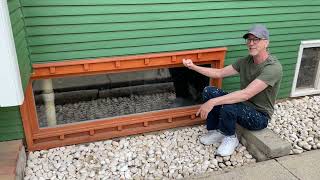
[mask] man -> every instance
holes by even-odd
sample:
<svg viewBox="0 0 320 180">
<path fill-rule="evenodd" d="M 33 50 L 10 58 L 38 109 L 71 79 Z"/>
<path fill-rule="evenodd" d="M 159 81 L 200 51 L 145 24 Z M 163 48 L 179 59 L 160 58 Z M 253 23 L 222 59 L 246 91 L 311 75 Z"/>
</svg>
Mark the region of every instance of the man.
<svg viewBox="0 0 320 180">
<path fill-rule="evenodd" d="M 217 154 L 223 156 L 228 156 L 232 154 L 239 143 L 235 132 L 236 122 L 245 128 L 252 130 L 259 130 L 267 127 L 268 121 L 271 117 L 273 113 L 275 100 L 277 95 L 282 77 L 282 67 L 278 60 L 268 52 L 269 38 L 269 33 L 266 27 L 262 25 L 255 25 L 242 37 L 245 39 L 249 54 L 248 56 L 239 59 L 234 63 L 221 69 L 209 68 L 201 67 L 193 64 L 192 60 L 188 59 L 183 60 L 183 65 L 197 72 L 212 78 L 222 78 L 238 74 L 240 75 L 240 90 L 231 93 L 227 93 L 222 90 L 215 87 L 205 87 L 203 93 L 203 98 L 204 102 L 195 115 L 207 120 L 207 125 L 208 133 L 200 138 L 200 142 L 206 145 L 217 143 L 221 143 L 217 150 Z"/>
</svg>

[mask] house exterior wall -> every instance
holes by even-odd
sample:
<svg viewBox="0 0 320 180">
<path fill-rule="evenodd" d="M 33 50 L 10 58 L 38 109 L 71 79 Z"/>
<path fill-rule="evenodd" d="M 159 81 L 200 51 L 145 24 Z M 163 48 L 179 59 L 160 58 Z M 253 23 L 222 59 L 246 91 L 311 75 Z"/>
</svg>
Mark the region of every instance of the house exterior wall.
<svg viewBox="0 0 320 180">
<path fill-rule="evenodd" d="M 12 27 L 17 54 L 18 60 L 23 89 L 25 89 L 31 74 L 31 66 L 27 44 L 26 36 L 24 28 L 24 22 L 21 7 L 19 0 L 8 0 L 8 6 L 10 15 L 10 19 Z M 21 139 L 24 135 L 19 108 L 20 107 L 0 107 L 0 141 L 16 139 Z"/>
<path fill-rule="evenodd" d="M 288 97 L 291 89 L 300 41 L 320 38 L 320 1 L 309 0 L 301 1 L 279 0 L 201 0 L 121 0 L 70 0 L 66 1 L 38 0 L 20 0 L 23 12 L 31 63 L 41 63 L 68 60 L 95 58 L 171 51 L 208 48 L 226 46 L 228 50 L 225 65 L 228 65 L 235 61 L 237 57 L 245 56 L 247 52 L 242 36 L 245 31 L 254 23 L 263 23 L 269 28 L 271 36 L 270 51 L 279 58 L 284 70 L 284 75 L 280 91 L 279 98 Z M 223 87 L 227 92 L 237 90 L 239 86 L 239 77 L 224 78 Z M 15 33 L 16 38 L 23 37 L 22 33 Z"/>
<path fill-rule="evenodd" d="M 265 23 L 270 30 L 271 38 L 270 51 L 279 58 L 283 66 L 284 74 L 279 97 L 288 97 L 290 93 L 299 46 L 301 40 L 316 39 L 320 37 L 320 1 L 307 0 L 303 1 L 277 0 L 234 1 L 212 0 L 152 0 L 121 1 L 111 0 L 93 0 L 89 1 L 83 0 L 55 1 L 44 0 L 40 1 L 34 0 L 22 0 L 23 10 L 25 16 L 26 27 L 31 54 L 32 63 L 78 59 L 95 58 L 102 57 L 170 51 L 226 46 L 228 50 L 225 64 L 227 65 L 235 61 L 237 57 L 243 56 L 247 54 L 242 35 L 253 23 Z M 234 77 L 223 80 L 223 87 L 228 91 L 236 90 L 239 86 L 239 77 Z"/>
</svg>

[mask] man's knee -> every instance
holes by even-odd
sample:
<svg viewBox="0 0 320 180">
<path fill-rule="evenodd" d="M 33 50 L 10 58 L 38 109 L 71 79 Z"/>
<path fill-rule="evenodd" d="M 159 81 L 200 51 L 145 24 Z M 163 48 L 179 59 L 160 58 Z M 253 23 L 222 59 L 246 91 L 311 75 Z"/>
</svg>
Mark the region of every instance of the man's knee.
<svg viewBox="0 0 320 180">
<path fill-rule="evenodd" d="M 208 96 L 216 96 L 214 95 L 219 96 L 220 94 L 219 89 L 215 87 L 211 86 L 206 86 L 203 91 L 203 96 L 207 95 Z"/>
<path fill-rule="evenodd" d="M 222 111 L 226 113 L 236 113 L 236 109 L 234 108 L 236 108 L 234 104 L 226 104 L 222 106 L 220 111 Z"/>
<path fill-rule="evenodd" d="M 213 86 L 206 86 L 203 91 L 202 96 L 203 96 L 203 100 L 206 101 L 210 99 L 222 96 L 226 94 L 228 93 L 226 93 L 220 89 Z"/>
<path fill-rule="evenodd" d="M 217 93 L 217 89 L 216 91 L 217 88 L 209 86 L 206 86 L 203 90 L 202 94 L 202 98 L 204 102 L 208 101 L 209 99 L 214 98 L 216 93 Z"/>
</svg>

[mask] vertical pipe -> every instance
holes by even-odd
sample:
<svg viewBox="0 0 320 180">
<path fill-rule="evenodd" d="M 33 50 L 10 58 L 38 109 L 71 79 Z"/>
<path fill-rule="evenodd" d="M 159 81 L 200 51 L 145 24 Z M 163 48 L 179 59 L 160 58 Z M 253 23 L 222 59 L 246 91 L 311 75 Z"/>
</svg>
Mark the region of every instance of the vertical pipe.
<svg viewBox="0 0 320 180">
<path fill-rule="evenodd" d="M 51 79 L 43 79 L 42 82 L 42 86 L 43 94 L 42 94 L 44 102 L 45 108 L 46 118 L 47 116 L 47 122 L 48 126 L 53 126 L 57 124 L 56 119 L 56 115 L 54 98 L 54 94 L 53 90 L 52 81 Z"/>
</svg>

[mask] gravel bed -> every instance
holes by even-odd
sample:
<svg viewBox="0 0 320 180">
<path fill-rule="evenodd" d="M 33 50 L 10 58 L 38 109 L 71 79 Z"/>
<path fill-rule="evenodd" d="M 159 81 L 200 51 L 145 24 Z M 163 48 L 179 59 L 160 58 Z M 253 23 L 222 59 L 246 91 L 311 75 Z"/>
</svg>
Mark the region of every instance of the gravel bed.
<svg viewBox="0 0 320 180">
<path fill-rule="evenodd" d="M 54 149 L 31 152 L 28 157 L 25 179 L 39 180 L 42 179 L 182 179 L 186 177 L 193 176 L 207 172 L 230 169 L 250 163 L 254 163 L 256 161 L 248 152 L 245 147 L 240 144 L 232 155 L 227 157 L 221 157 L 216 155 L 217 145 L 204 146 L 198 140 L 201 135 L 207 132 L 204 125 L 198 126 L 167 130 L 150 134 L 139 135 L 122 138 L 79 145 L 68 146 Z M 287 140 L 292 143 L 292 147 L 291 154 L 296 154 L 311 150 L 320 148 L 320 96 L 306 96 L 302 98 L 284 100 L 275 104 L 275 112 L 267 128 L 272 130 L 282 138 Z"/>
<path fill-rule="evenodd" d="M 314 149 L 320 149 L 320 95 L 317 96 L 306 96 L 302 98 L 296 99 L 290 99 L 280 102 L 275 105 L 275 112 L 268 126 L 268 128 L 272 130 L 276 133 L 282 138 L 288 140 L 292 145 L 291 154 L 297 154 Z"/>
<path fill-rule="evenodd" d="M 166 109 L 172 107 L 176 98 L 175 93 L 171 92 L 164 92 L 166 93 L 161 93 L 142 95 L 133 95 L 125 97 L 109 98 L 101 98 L 89 101 L 82 101 L 75 103 L 69 103 L 61 105 L 56 105 L 56 112 L 57 124 L 63 124 L 103 118 L 113 117 L 118 116 L 151 111 Z M 37 113 L 40 127 L 46 127 L 47 125 L 45 110 L 45 105 L 37 105 Z"/>
<path fill-rule="evenodd" d="M 167 130 L 155 133 L 133 136 L 112 140 L 102 141 L 93 143 L 56 148 L 48 150 L 37 151 L 29 153 L 26 170 L 25 180 L 31 179 L 33 180 L 40 179 L 123 179 L 182 179 L 186 177 L 193 176 L 206 172 L 230 169 L 250 163 L 257 162 L 248 152 L 244 146 L 239 145 L 236 150 L 231 156 L 221 157 L 216 155 L 217 145 L 204 146 L 199 141 L 199 136 L 207 132 L 204 125 L 200 126 Z"/>
</svg>

